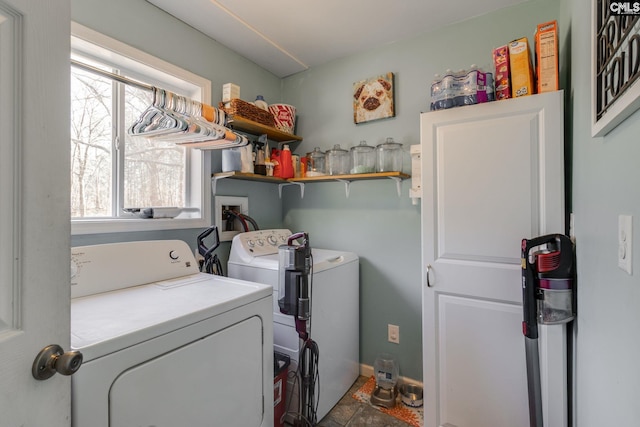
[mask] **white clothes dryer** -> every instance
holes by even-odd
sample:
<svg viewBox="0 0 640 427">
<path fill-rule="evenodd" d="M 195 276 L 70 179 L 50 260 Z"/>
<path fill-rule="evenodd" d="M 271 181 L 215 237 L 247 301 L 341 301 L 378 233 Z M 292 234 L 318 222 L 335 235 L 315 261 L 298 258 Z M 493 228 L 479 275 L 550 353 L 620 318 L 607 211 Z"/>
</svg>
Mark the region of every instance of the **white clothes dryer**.
<svg viewBox="0 0 640 427">
<path fill-rule="evenodd" d="M 318 422 L 328 413 L 349 389 L 359 375 L 359 259 L 356 253 L 312 248 L 313 266 L 311 284 L 311 327 L 310 336 L 319 346 L 319 394 L 317 416 Z M 228 264 L 228 276 L 240 279 L 260 282 L 273 286 L 274 349 L 291 357 L 290 371 L 296 371 L 302 343 L 297 334 L 293 317 L 280 313 L 277 300 L 278 276 L 279 268 L 278 247 L 286 244 L 292 233 L 289 229 L 256 230 L 238 234 L 233 239 Z M 288 386 L 288 395 L 295 388 L 290 375 Z M 297 400 L 293 399 L 289 411 L 297 409 Z"/>
<path fill-rule="evenodd" d="M 84 363 L 72 378 L 72 427 L 186 426 L 273 426 L 272 288 L 266 285 L 200 273 L 194 256 L 187 243 L 176 240 L 108 244 L 72 248 L 71 348 L 83 352 Z"/>
</svg>

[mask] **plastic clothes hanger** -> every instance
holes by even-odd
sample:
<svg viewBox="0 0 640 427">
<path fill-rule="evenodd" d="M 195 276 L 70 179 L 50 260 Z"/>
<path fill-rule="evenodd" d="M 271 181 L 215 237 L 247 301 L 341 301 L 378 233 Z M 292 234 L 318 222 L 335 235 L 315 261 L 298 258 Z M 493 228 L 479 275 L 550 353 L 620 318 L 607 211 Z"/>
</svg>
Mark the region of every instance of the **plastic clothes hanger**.
<svg viewBox="0 0 640 427">
<path fill-rule="evenodd" d="M 148 138 L 156 138 L 196 148 L 223 148 L 243 146 L 248 144 L 248 140 L 245 136 L 237 134 L 219 123 L 207 120 L 204 115 L 223 124 L 226 120 L 226 115 L 221 111 L 210 106 L 206 106 L 206 112 L 203 104 L 165 90 L 153 87 L 153 104 L 144 111 L 141 116 L 129 129 L 129 134 L 133 136 L 140 136 Z"/>
</svg>

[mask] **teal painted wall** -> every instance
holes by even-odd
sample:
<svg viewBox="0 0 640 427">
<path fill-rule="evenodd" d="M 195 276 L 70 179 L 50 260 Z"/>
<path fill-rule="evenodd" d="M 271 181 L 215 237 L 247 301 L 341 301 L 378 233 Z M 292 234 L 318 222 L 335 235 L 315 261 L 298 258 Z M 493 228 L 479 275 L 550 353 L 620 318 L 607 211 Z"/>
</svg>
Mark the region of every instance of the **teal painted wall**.
<svg viewBox="0 0 640 427">
<path fill-rule="evenodd" d="M 253 100 L 258 93 L 264 95 L 266 99 L 277 100 L 281 92 L 281 79 L 164 12 L 144 0 L 71 0 L 72 20 L 192 72 L 211 81 L 212 104 L 216 105 L 221 99 L 223 83 L 234 82 L 240 86 L 242 99 Z M 231 183 L 222 180 L 218 185 L 218 195 L 249 196 L 250 215 L 256 219 L 263 228 L 275 228 L 281 225 L 282 212 L 277 187 L 261 184 Z M 72 246 L 136 240 L 182 239 L 195 248 L 197 235 L 203 230 L 197 229 L 188 229 L 157 232 L 114 233 L 72 236 Z M 221 151 L 211 151 L 213 171 L 221 171 Z M 230 244 L 224 242 L 218 251 L 222 260 L 226 261 Z"/>
<path fill-rule="evenodd" d="M 298 106 L 298 132 L 305 140 L 292 146 L 295 152 L 304 153 L 316 146 L 327 149 L 338 143 L 347 148 L 363 139 L 374 145 L 391 136 L 406 146 L 405 171 L 409 172 L 408 146 L 419 143 L 419 114 L 428 108 L 430 82 L 433 75 L 447 69 L 467 68 L 473 63 L 483 66 L 490 64 L 490 49 L 522 35 L 532 39 L 536 23 L 552 19 L 560 21 L 563 88 L 580 87 L 578 96 L 573 89 L 566 92 L 568 101 L 581 100 L 574 126 L 579 128 L 587 125 L 588 86 L 582 84 L 588 77 L 588 8 L 577 0 L 535 0 L 433 31 L 423 36 L 339 60 L 281 80 L 143 0 L 102 2 L 95 0 L 72 0 L 73 20 L 212 80 L 212 103 L 219 101 L 221 85 L 231 81 L 240 84 L 243 99 L 251 99 L 260 92 L 270 102 L 278 100 Z M 421 380 L 421 323 L 420 205 L 412 205 L 408 197 L 409 181 L 403 181 L 401 199 L 396 194 L 392 181 L 354 182 L 348 200 L 340 183 L 321 183 L 308 185 L 302 200 L 296 187 L 286 187 L 280 201 L 276 185 L 224 180 L 218 183 L 218 194 L 250 197 L 250 214 L 265 228 L 286 227 L 310 232 L 313 246 L 354 251 L 361 257 L 361 362 L 371 365 L 379 352 L 390 351 L 398 356 L 402 375 Z M 620 195 L 611 208 L 598 203 L 601 197 L 614 198 L 607 190 L 615 178 L 607 175 L 603 183 L 593 169 L 617 177 L 629 178 L 632 156 L 625 157 L 622 152 L 637 149 L 627 140 L 636 128 L 626 123 L 604 142 L 590 139 L 584 129 L 574 137 L 582 141 L 570 180 L 584 180 L 575 184 L 573 203 L 577 209 L 578 236 L 597 245 L 606 244 L 608 254 L 615 243 L 614 212 L 625 209 L 632 213 L 639 208 Z M 352 122 L 351 85 L 358 79 L 393 71 L 396 78 L 396 118 L 356 126 Z M 590 298 L 579 302 L 585 320 L 598 321 L 595 301 L 605 293 L 596 284 L 611 276 L 620 279 L 624 287 L 615 293 L 621 300 L 638 295 L 612 265 L 604 269 L 595 264 L 597 247 L 578 253 L 582 275 L 598 273 L 592 279 L 581 277 L 581 285 L 592 289 Z M 72 245 L 144 239 L 179 238 L 193 245 L 199 230 L 73 236 Z M 580 385 L 589 385 L 589 394 L 579 390 L 577 394 L 592 403 L 601 397 L 592 381 L 583 379 Z M 401 345 L 387 343 L 387 323 L 400 325 Z M 580 348 L 590 351 L 601 337 L 597 327 Z M 606 353 L 611 363 L 623 362 L 624 369 L 631 369 L 631 361 Z M 220 153 L 213 152 L 214 171 L 220 170 Z M 606 236 L 597 228 L 603 219 L 609 221 Z M 579 369 L 585 372 L 598 361 L 579 363 Z M 571 155 L 572 127 L 567 126 L 568 151 Z M 229 244 L 223 244 L 219 254 L 226 261 Z M 620 156 L 626 168 L 615 170 Z M 585 407 L 582 416 L 591 416 L 594 410 Z M 616 300 L 612 295 L 607 300 L 612 309 Z M 638 324 L 638 315 L 624 318 Z M 567 103 L 569 124 L 573 104 Z M 609 382 L 620 381 L 621 371 Z M 628 409 L 623 417 L 636 412 Z"/>
<path fill-rule="evenodd" d="M 636 112 L 605 137 L 592 139 L 590 127 L 590 106 L 591 20 L 590 7 L 582 0 L 571 0 L 571 72 L 573 112 L 573 202 L 577 245 L 578 287 L 576 402 L 576 419 L 574 425 L 582 427 L 639 425 L 640 407 L 636 402 L 640 392 L 640 346 L 637 337 L 640 320 L 639 239 L 640 199 L 639 195 L 640 169 L 638 165 L 640 157 L 640 112 Z M 633 215 L 633 239 L 635 246 L 633 256 L 633 275 L 629 276 L 617 266 L 618 245 L 617 240 L 618 214 Z"/>
<path fill-rule="evenodd" d="M 211 81 L 212 91 L 212 103 L 216 104 L 221 100 L 222 84 L 233 82 L 240 85 L 242 99 L 254 100 L 257 94 L 263 94 L 266 99 L 274 99 L 280 95 L 280 79 L 203 34 L 161 10 L 145 0 L 112 0 L 108 1 L 90 0 L 71 0 L 72 20 L 169 62 L 186 69 Z"/>
<path fill-rule="evenodd" d="M 563 19 L 568 20 L 567 14 L 561 15 L 561 2 L 554 0 L 535 0 L 436 30 L 411 40 L 395 43 L 364 53 L 340 59 L 284 79 L 283 100 L 298 107 L 298 132 L 305 140 L 294 148 L 296 153 L 305 153 L 317 146 L 325 150 L 338 143 L 347 148 L 363 140 L 374 146 L 391 137 L 403 144 L 406 151 L 405 171 L 410 173 L 408 146 L 419 143 L 419 114 L 428 110 L 429 90 L 433 75 L 449 68 L 455 70 L 475 64 L 485 66 L 491 64 L 491 49 L 525 35 L 531 43 L 538 23 L 558 18 L 562 32 Z M 350 250 L 359 254 L 361 266 L 360 346 L 362 363 L 372 366 L 377 355 L 382 352 L 395 353 L 399 361 L 401 375 L 422 381 L 420 206 L 412 205 L 408 196 L 410 184 L 409 180 L 403 182 L 401 199 L 396 195 L 394 183 L 387 181 L 353 182 L 350 198 L 346 199 L 342 183 L 319 183 L 307 185 L 303 200 L 295 188 L 286 188 L 283 200 L 284 225 L 292 229 L 309 231 L 313 246 Z M 358 125 L 353 124 L 352 103 L 352 86 L 357 80 L 394 71 L 396 86 L 396 117 Z M 400 325 L 400 344 L 387 343 L 387 324 Z"/>
<path fill-rule="evenodd" d="M 306 139 L 293 148 L 303 153 L 318 145 L 325 150 L 337 143 L 348 146 L 364 139 L 375 145 L 390 135 L 407 146 L 418 143 L 418 114 L 427 108 L 429 83 L 435 72 L 489 63 L 488 53 L 491 48 L 521 35 L 532 36 L 536 24 L 549 19 L 560 20 L 562 81 L 567 95 L 566 116 L 567 153 L 573 160 L 568 170 L 569 205 L 575 213 L 579 288 L 576 336 L 575 426 L 638 425 L 640 410 L 634 399 L 640 394 L 638 358 L 640 346 L 634 338 L 640 322 L 640 286 L 637 272 L 630 276 L 617 268 L 617 216 L 622 213 L 640 217 L 640 200 L 637 196 L 640 118 L 637 112 L 604 138 L 590 137 L 590 3 L 583 0 L 536 0 L 432 32 L 415 39 L 350 57 L 280 80 L 142 0 L 124 1 L 72 0 L 72 16 L 74 20 L 211 79 L 214 101 L 222 84 L 233 80 L 241 85 L 243 97 L 250 98 L 261 92 L 270 101 L 277 99 L 297 105 L 300 114 L 298 131 Z M 313 245 L 355 251 L 361 256 L 362 329 L 361 344 L 362 363 L 371 364 L 378 352 L 390 350 L 399 355 L 402 375 L 421 379 L 419 207 L 408 202 L 408 181 L 402 184 L 402 198 L 398 200 L 391 182 L 354 182 L 348 200 L 340 183 L 309 184 L 303 200 L 294 188 L 286 188 L 282 204 L 277 198 L 277 188 L 267 185 L 223 181 L 219 186 L 221 195 L 249 195 L 251 212 L 265 228 L 281 226 L 310 231 Z M 351 85 L 355 80 L 389 71 L 397 73 L 397 118 L 355 126 L 351 114 Z M 74 245 L 145 238 L 182 238 L 191 243 L 199 230 L 185 230 L 172 232 L 79 236 L 73 239 Z M 401 344 L 397 346 L 386 343 L 386 323 L 395 323 L 401 326 Z M 636 249 L 633 260 L 637 270 L 640 256 Z"/>
</svg>

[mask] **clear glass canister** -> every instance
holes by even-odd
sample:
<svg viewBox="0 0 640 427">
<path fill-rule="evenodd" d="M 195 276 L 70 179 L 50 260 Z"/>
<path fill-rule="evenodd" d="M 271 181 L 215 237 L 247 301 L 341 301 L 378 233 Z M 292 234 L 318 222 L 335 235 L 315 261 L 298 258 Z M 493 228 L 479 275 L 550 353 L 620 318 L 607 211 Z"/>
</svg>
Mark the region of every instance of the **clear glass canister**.
<svg viewBox="0 0 640 427">
<path fill-rule="evenodd" d="M 312 152 L 307 154 L 307 169 L 306 176 L 312 176 L 325 175 L 325 153 L 321 151 L 319 147 L 316 147 Z"/>
<path fill-rule="evenodd" d="M 376 148 L 376 172 L 401 172 L 403 165 L 403 157 L 402 144 L 400 143 L 394 142 L 393 138 L 387 138 L 385 143 L 379 144 Z"/>
<path fill-rule="evenodd" d="M 351 166 L 350 173 L 353 174 L 370 173 L 375 172 L 375 164 L 376 156 L 374 147 L 367 145 L 366 141 L 361 141 L 360 144 L 351 148 Z"/>
<path fill-rule="evenodd" d="M 349 153 L 346 149 L 342 149 L 339 144 L 335 144 L 333 149 L 327 150 L 326 155 L 325 170 L 328 175 L 334 175 L 349 174 L 349 164 L 350 160 Z"/>
</svg>

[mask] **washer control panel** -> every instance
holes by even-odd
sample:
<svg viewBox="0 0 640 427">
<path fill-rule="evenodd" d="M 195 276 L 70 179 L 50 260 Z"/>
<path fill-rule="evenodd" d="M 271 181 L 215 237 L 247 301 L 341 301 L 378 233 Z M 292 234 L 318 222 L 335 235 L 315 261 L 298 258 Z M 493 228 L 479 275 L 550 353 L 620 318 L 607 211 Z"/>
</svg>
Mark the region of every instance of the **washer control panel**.
<svg viewBox="0 0 640 427">
<path fill-rule="evenodd" d="M 294 233 L 287 229 L 273 229 L 269 230 L 260 230 L 241 233 L 233 237 L 232 247 L 230 259 L 234 254 L 242 258 L 251 257 L 256 257 L 278 253 L 278 247 L 282 245 L 286 245 L 289 237 Z"/>
</svg>

